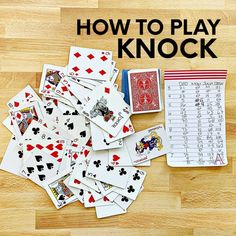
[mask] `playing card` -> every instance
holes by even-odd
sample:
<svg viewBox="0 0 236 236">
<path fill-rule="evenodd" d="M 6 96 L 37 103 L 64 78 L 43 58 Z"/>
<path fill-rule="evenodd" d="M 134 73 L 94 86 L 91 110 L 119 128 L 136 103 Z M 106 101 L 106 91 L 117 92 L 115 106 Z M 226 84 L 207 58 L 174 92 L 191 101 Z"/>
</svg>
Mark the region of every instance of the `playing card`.
<svg viewBox="0 0 236 236">
<path fill-rule="evenodd" d="M 114 202 L 122 208 L 122 209 L 127 210 L 129 206 L 133 203 L 133 200 L 125 196 L 119 195 L 118 194 L 117 198 L 115 198 Z M 142 186 L 139 192 L 139 194 L 143 191 L 144 187 Z"/>
<path fill-rule="evenodd" d="M 146 176 L 146 172 L 142 170 L 140 170 L 134 167 L 133 166 L 128 180 L 125 188 L 124 189 L 120 188 L 116 188 L 114 191 L 117 193 L 122 194 L 120 195 L 125 196 L 133 200 L 135 200 L 137 197 L 143 184 L 144 180 Z"/>
<path fill-rule="evenodd" d="M 131 171 L 132 167 L 113 167 L 108 165 L 108 161 L 109 157 L 108 155 L 108 151 L 95 151 L 93 157 L 90 161 L 86 172 L 86 176 L 90 178 L 104 182 L 121 188 L 125 188 L 128 180 L 129 179 L 129 175 Z"/>
<path fill-rule="evenodd" d="M 111 83 L 114 84 L 117 78 L 119 73 L 119 69 L 115 68 L 114 67 L 113 73 L 110 80 Z"/>
<path fill-rule="evenodd" d="M 117 198 L 119 194 L 115 192 L 111 192 L 107 194 L 106 196 L 112 203 L 115 199 L 116 198 Z"/>
<path fill-rule="evenodd" d="M 15 131 L 12 120 L 11 119 L 10 115 L 2 122 L 5 127 L 14 135 L 15 135 Z"/>
<path fill-rule="evenodd" d="M 101 50 L 85 48 L 77 47 L 71 47 L 70 50 L 69 58 L 69 62 L 67 70 L 67 74 L 70 76 L 86 78 L 99 80 L 106 81 L 110 78 L 110 74 L 112 63 L 111 65 L 112 57 L 112 52 L 110 51 Z"/>
<path fill-rule="evenodd" d="M 9 143 L 1 163 L 0 168 L 1 169 L 8 172 L 12 173 L 21 177 L 23 177 L 24 176 L 20 173 L 23 163 L 23 153 L 22 148 L 20 148 L 17 144 L 15 137 L 12 137 Z"/>
<path fill-rule="evenodd" d="M 96 151 L 100 150 L 104 150 L 109 149 L 118 148 L 123 146 L 123 141 L 122 139 L 118 139 L 118 140 L 111 143 L 108 143 L 105 138 L 103 130 L 95 124 L 91 122 L 90 127 L 91 127 L 92 145 L 93 150 L 97 150 Z"/>
<path fill-rule="evenodd" d="M 84 115 L 108 133 L 114 136 L 116 136 L 122 128 L 130 116 L 129 106 L 126 104 L 112 84 L 109 82 L 105 82 L 99 86 L 94 89 L 89 95 L 90 100 L 86 103 L 83 109 L 82 114 Z"/>
<path fill-rule="evenodd" d="M 98 181 L 96 181 L 96 183 L 102 195 L 105 196 L 112 192 L 115 188 L 115 187 L 109 184 Z"/>
<path fill-rule="evenodd" d="M 23 152 L 24 154 L 23 159 L 24 163 L 26 162 L 28 158 L 30 158 L 31 153 L 36 150 L 41 150 L 45 152 L 49 155 L 56 159 L 59 163 L 62 161 L 63 154 L 65 150 L 66 146 L 66 144 L 65 140 L 52 139 L 50 140 L 28 140 L 23 142 Z"/>
<path fill-rule="evenodd" d="M 73 176 L 78 180 L 90 188 L 94 189 L 95 191 L 99 191 L 99 189 L 95 181 L 95 180 L 92 179 L 87 177 L 86 176 L 87 165 L 85 161 L 81 161 L 81 163 L 78 159 L 77 161 L 74 168 L 73 172 Z"/>
<path fill-rule="evenodd" d="M 130 98 L 129 91 L 128 76 L 128 71 L 130 70 L 124 70 L 123 68 L 122 73 L 122 91 L 124 94 L 124 101 L 128 104 L 130 105 Z"/>
<path fill-rule="evenodd" d="M 53 97 L 57 98 L 60 96 L 56 95 L 55 90 L 60 81 L 65 75 L 65 68 L 48 64 L 44 64 L 43 69 L 40 86 L 39 91 L 40 94 L 43 94 L 49 97 Z"/>
<path fill-rule="evenodd" d="M 29 84 L 28 86 L 27 86 L 11 99 L 7 102 L 7 106 L 11 109 L 13 109 L 17 108 L 21 106 L 25 103 L 27 103 L 31 102 L 36 101 L 40 103 L 41 101 L 41 100 L 35 92 L 31 87 Z"/>
<path fill-rule="evenodd" d="M 74 177 L 73 173 L 72 173 L 69 180 L 69 186 L 73 187 L 74 188 L 81 189 L 87 191 L 91 190 L 89 188 L 89 187 L 84 184 L 80 181 Z"/>
<path fill-rule="evenodd" d="M 31 180 L 37 184 L 42 187 L 44 182 L 53 177 L 57 175 L 58 169 L 60 164 L 57 162 L 55 158 L 53 158 L 44 152 L 37 150 L 31 154 L 31 155 L 24 164 L 22 168 L 21 173 Z"/>
<path fill-rule="evenodd" d="M 128 72 L 128 79 L 129 87 L 130 101 L 131 113 L 134 114 L 154 112 L 157 112 L 162 110 L 161 98 L 160 89 L 160 83 L 159 70 L 157 69 L 147 69 L 143 70 L 132 70 Z"/>
<path fill-rule="evenodd" d="M 109 201 L 109 199 L 105 196 L 100 199 L 96 201 L 94 198 L 94 197 L 90 191 L 85 191 L 84 194 L 84 205 L 86 208 L 91 207 L 108 205 L 112 205 L 113 203 Z"/>
<path fill-rule="evenodd" d="M 76 201 L 77 197 L 76 196 L 71 190 L 68 185 L 67 185 L 63 182 L 68 178 L 70 174 L 70 170 L 69 170 L 61 173 L 61 174 L 54 177 L 45 182 L 43 186 L 52 200 L 56 208 L 58 209 L 70 203 L 71 202 Z"/>
<path fill-rule="evenodd" d="M 125 137 L 126 146 L 130 155 L 133 164 L 138 164 L 144 162 L 144 161 L 152 159 L 170 152 L 170 146 L 168 138 L 164 128 L 163 125 L 158 125 L 148 129 L 138 132 L 133 135 L 126 138 Z"/>
<path fill-rule="evenodd" d="M 69 185 L 70 176 L 68 176 L 64 181 L 64 183 L 67 187 L 68 185 L 70 189 L 75 195 L 78 200 L 83 204 L 84 202 L 84 191 L 85 190 L 76 188 L 69 186 Z"/>
<path fill-rule="evenodd" d="M 135 132 L 134 128 L 130 119 L 128 119 L 126 123 L 124 125 L 120 131 L 115 137 L 111 135 L 104 131 L 103 130 L 104 136 L 104 137 L 107 143 L 112 143 L 117 140 L 121 139 L 133 134 Z"/>
<path fill-rule="evenodd" d="M 33 120 L 39 120 L 43 119 L 43 116 L 37 102 L 33 102 L 29 103 L 26 103 L 21 106 L 10 111 L 10 114 L 12 122 L 14 127 L 15 133 L 16 138 L 19 140 L 27 129 L 30 124 L 32 121 Z"/>
<path fill-rule="evenodd" d="M 122 209 L 121 207 L 114 203 L 115 204 L 103 206 L 97 206 L 96 208 L 96 212 L 97 218 L 103 218 L 112 216 L 117 215 L 123 214 L 127 213 L 127 211 Z"/>
</svg>

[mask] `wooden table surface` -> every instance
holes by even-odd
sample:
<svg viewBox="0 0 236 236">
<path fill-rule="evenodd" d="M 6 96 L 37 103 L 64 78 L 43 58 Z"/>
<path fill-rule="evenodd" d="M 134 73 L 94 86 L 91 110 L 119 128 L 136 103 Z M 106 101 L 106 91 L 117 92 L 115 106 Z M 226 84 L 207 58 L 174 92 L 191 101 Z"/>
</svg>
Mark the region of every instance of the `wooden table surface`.
<svg viewBox="0 0 236 236">
<path fill-rule="evenodd" d="M 139 0 L 135 1 L 107 0 L 0 0 L 0 107 L 1 121 L 6 117 L 8 112 L 6 102 L 28 84 L 38 90 L 43 63 L 65 66 L 68 59 L 69 46 L 74 45 L 112 50 L 119 69 L 128 68 L 150 68 L 157 67 L 163 69 L 225 69 L 229 71 L 226 88 L 226 115 L 228 166 L 216 168 L 174 168 L 168 167 L 164 156 L 153 161 L 151 167 L 144 168 L 147 172 L 144 190 L 125 215 L 102 219 L 95 218 L 95 209 L 85 209 L 78 201 L 57 211 L 45 191 L 29 181 L 0 170 L 0 235 L 15 236 L 22 235 L 29 236 L 110 235 L 204 235 L 236 235 L 236 162 L 234 158 L 236 154 L 236 84 L 235 80 L 236 68 L 236 0 L 216 0 L 212 1 L 200 0 L 181 0 L 177 1 L 167 0 Z M 112 36 L 111 32 L 104 36 L 97 36 L 96 34 L 76 36 L 76 18 L 84 20 L 89 18 L 93 21 L 99 18 L 114 19 L 158 18 L 163 21 L 167 30 L 160 36 L 156 36 L 157 41 L 162 38 L 169 37 L 168 29 L 172 18 L 188 19 L 189 27 L 193 29 L 198 19 L 212 19 L 221 18 L 217 33 L 217 40 L 213 47 L 214 52 L 218 55 L 217 59 L 208 58 L 202 59 L 186 59 L 179 54 L 172 59 L 164 59 L 157 55 L 156 59 L 150 59 L 144 55 L 141 59 L 117 58 L 117 36 Z M 158 123 L 164 123 L 164 112 L 146 115 L 137 115 L 132 117 L 136 131 L 141 130 Z M 1 123 L 0 128 L 0 159 L 3 156 L 11 135 Z M 123 38 L 140 37 L 136 32 L 138 26 L 132 25 L 129 35 Z M 183 38 L 181 30 L 174 38 L 179 43 Z M 151 36 L 146 34 L 142 37 L 146 42 Z M 200 51 L 197 45 L 188 49 Z M 205 37 L 202 34 L 193 38 Z M 172 49 L 166 46 L 167 51 Z"/>
</svg>

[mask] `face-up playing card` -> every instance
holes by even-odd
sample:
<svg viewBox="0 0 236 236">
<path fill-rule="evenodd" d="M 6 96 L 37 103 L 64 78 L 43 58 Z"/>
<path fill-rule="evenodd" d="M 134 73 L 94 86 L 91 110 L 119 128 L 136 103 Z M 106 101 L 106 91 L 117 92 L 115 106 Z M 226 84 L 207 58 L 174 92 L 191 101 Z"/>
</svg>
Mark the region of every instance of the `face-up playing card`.
<svg viewBox="0 0 236 236">
<path fill-rule="evenodd" d="M 70 186 L 66 185 L 64 181 L 70 176 L 70 171 L 72 170 L 68 170 L 61 173 L 61 174 L 54 177 L 45 182 L 43 186 L 52 200 L 56 208 L 58 209 L 70 203 L 71 202 L 76 201 L 77 197 L 76 196 L 69 187 Z"/>
<path fill-rule="evenodd" d="M 49 179 L 57 175 L 58 167 L 59 169 L 59 163 L 55 160 L 57 159 L 53 158 L 44 152 L 37 150 L 31 154 L 33 155 L 25 162 L 21 171 L 21 173 L 31 180 L 37 184 L 42 187 L 44 182 Z"/>
<path fill-rule="evenodd" d="M 127 213 L 127 211 L 122 209 L 122 208 L 115 203 L 111 205 L 101 206 L 97 206 L 96 208 L 96 212 L 97 218 L 103 218 L 112 216 L 117 215 L 123 214 Z"/>
<path fill-rule="evenodd" d="M 67 87 L 82 104 L 84 104 L 88 101 L 86 99 L 88 95 L 91 91 L 91 90 L 83 86 L 82 85 L 75 82 L 68 77 L 66 77 L 61 80 L 61 81 L 63 84 L 67 86 Z"/>
<path fill-rule="evenodd" d="M 60 96 L 64 98 L 69 101 L 70 101 L 71 104 L 80 112 L 82 108 L 81 109 L 82 102 L 71 92 L 67 86 L 69 86 L 64 84 L 60 81 L 55 90 L 55 93 Z M 60 98 L 59 99 L 60 101 Z"/>
<path fill-rule="evenodd" d="M 57 98 L 60 96 L 56 95 L 55 90 L 60 81 L 65 75 L 65 69 L 66 68 L 57 66 L 46 64 L 44 64 L 43 69 L 40 86 L 39 91 L 40 94 L 43 94 L 49 97 L 53 97 Z"/>
<path fill-rule="evenodd" d="M 33 120 L 39 120 L 43 119 L 43 116 L 37 102 L 30 102 L 32 103 L 27 103 L 15 109 L 10 111 L 10 114 L 12 122 L 14 127 L 16 139 L 17 137 L 18 141 L 25 132 L 32 121 Z"/>
<path fill-rule="evenodd" d="M 107 205 L 111 205 L 115 203 L 110 202 L 108 198 L 105 196 L 100 199 L 96 201 L 94 198 L 94 197 L 90 191 L 85 191 L 84 194 L 84 205 L 86 208 L 89 207 L 102 206 Z"/>
<path fill-rule="evenodd" d="M 33 140 L 37 139 L 38 141 L 40 140 L 44 140 L 59 139 L 60 137 L 52 131 L 45 126 L 38 122 L 34 120 L 32 120 L 32 121 L 23 135 L 20 139 L 18 145 L 22 147 L 24 142 L 25 141 L 29 140 Z"/>
<path fill-rule="evenodd" d="M 41 100 L 35 92 L 31 87 L 32 86 L 28 85 L 9 101 L 8 100 L 7 106 L 11 109 L 16 109 L 21 106 L 25 103 L 34 102 L 32 101 L 37 101 L 39 104 L 41 101 Z"/>
<path fill-rule="evenodd" d="M 106 51 L 94 49 L 85 48 L 77 47 L 71 47 L 70 51 L 68 68 L 67 69 L 67 74 L 70 76 L 86 78 L 99 80 L 106 81 L 110 78 L 110 73 L 111 69 L 112 53 L 111 51 Z"/>
<path fill-rule="evenodd" d="M 113 201 L 118 205 L 122 208 L 122 209 L 127 210 L 129 206 L 133 203 L 133 200 L 125 196 L 119 195 L 118 195 L 116 199 Z M 139 192 L 139 194 L 143 191 L 144 187 L 142 186 Z"/>
<path fill-rule="evenodd" d="M 126 137 L 133 134 L 135 132 L 134 128 L 130 119 L 128 119 L 126 123 L 124 125 L 120 131 L 115 137 L 111 135 L 104 131 L 102 132 L 104 132 L 104 136 L 107 143 L 111 143 L 115 141 Z"/>
<path fill-rule="evenodd" d="M 113 73 L 110 80 L 111 83 L 114 84 L 117 78 L 119 73 L 119 69 L 115 68 L 114 67 Z"/>
<path fill-rule="evenodd" d="M 10 115 L 1 123 L 14 135 L 15 135 L 15 131 L 12 120 L 11 121 L 11 116 Z"/>
<path fill-rule="evenodd" d="M 78 160 L 75 165 L 73 172 L 74 177 L 90 188 L 94 189 L 95 191 L 99 191 L 99 189 L 95 181 L 95 180 L 92 179 L 87 177 L 86 176 L 87 165 L 85 161 L 78 162 L 80 161 Z"/>
<path fill-rule="evenodd" d="M 128 77 L 129 89 L 130 99 L 131 113 L 134 114 L 154 112 L 157 112 L 162 110 L 161 98 L 160 89 L 160 81 L 159 70 L 157 69 L 148 69 L 144 70 L 132 70 L 128 72 Z"/>
<path fill-rule="evenodd" d="M 169 152 L 170 152 L 170 146 L 167 135 L 163 126 L 164 125 L 158 125 L 148 129 L 138 132 L 131 136 L 126 138 L 125 140 L 127 148 L 131 158 L 133 164 L 138 164 L 143 162 L 154 158 L 165 154 Z"/>
<path fill-rule="evenodd" d="M 63 154 L 65 150 L 66 146 L 65 140 L 52 139 L 50 140 L 28 140 L 23 142 L 23 151 L 24 155 L 23 158 L 24 164 L 30 156 L 32 152 L 37 150 L 41 150 L 45 152 L 49 155 L 54 158 L 60 163 L 62 160 Z"/>
<path fill-rule="evenodd" d="M 113 167 L 108 165 L 108 161 L 109 157 L 108 155 L 108 151 L 95 151 L 93 157 L 90 161 L 89 165 L 86 172 L 86 176 L 90 178 L 104 182 L 121 188 L 125 188 L 128 180 L 129 179 L 129 175 L 131 171 L 132 167 Z"/>
<path fill-rule="evenodd" d="M 98 181 L 96 181 L 96 183 L 102 195 L 105 196 L 112 192 L 116 187 L 113 186 L 109 184 Z"/>
<path fill-rule="evenodd" d="M 93 143 L 92 147 L 94 151 L 103 150 L 117 148 L 122 147 L 123 145 L 123 141 L 122 139 L 118 139 L 118 140 L 111 143 L 108 143 L 105 138 L 103 130 L 95 124 L 91 122 L 90 126 L 91 128 L 92 143 Z"/>
<path fill-rule="evenodd" d="M 134 167 L 133 166 L 128 180 L 127 183 L 126 187 L 124 189 L 120 188 L 118 188 L 114 190 L 115 192 L 127 197 L 133 200 L 135 200 L 137 197 L 139 193 L 143 183 L 146 176 L 146 172 L 142 170 L 140 170 Z"/>
<path fill-rule="evenodd" d="M 1 169 L 8 172 L 12 173 L 21 177 L 23 177 L 23 176 L 20 171 L 22 167 L 23 163 L 23 153 L 22 148 L 21 148 L 16 144 L 18 143 L 15 138 L 16 137 L 12 137 L 9 143 L 6 151 L 4 155 L 1 163 L 0 168 Z"/>
<path fill-rule="evenodd" d="M 105 196 L 112 202 L 116 199 L 114 198 L 117 198 L 119 194 L 115 192 L 111 192 Z"/>
<path fill-rule="evenodd" d="M 68 176 L 64 181 L 64 183 L 67 187 L 68 185 L 70 189 L 75 195 L 78 200 L 83 204 L 84 202 L 84 191 L 85 190 L 76 188 L 69 186 L 69 185 L 70 176 Z"/>
<path fill-rule="evenodd" d="M 86 190 L 84 191 L 88 191 L 90 190 L 89 187 L 84 184 L 79 180 L 74 177 L 73 172 L 72 173 L 69 180 L 69 186 L 79 189 Z"/>
<path fill-rule="evenodd" d="M 105 82 L 92 91 L 89 95 L 90 100 L 86 103 L 83 109 L 82 114 L 103 129 L 108 133 L 114 136 L 116 136 L 122 128 L 130 116 L 129 106 L 123 100 L 118 92 L 110 82 Z"/>
</svg>

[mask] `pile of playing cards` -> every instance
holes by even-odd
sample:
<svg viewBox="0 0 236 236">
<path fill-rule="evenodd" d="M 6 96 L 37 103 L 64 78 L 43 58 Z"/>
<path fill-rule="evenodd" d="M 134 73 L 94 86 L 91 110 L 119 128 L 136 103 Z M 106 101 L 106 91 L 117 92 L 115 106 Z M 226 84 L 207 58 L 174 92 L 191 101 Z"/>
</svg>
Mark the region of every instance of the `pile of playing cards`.
<svg viewBox="0 0 236 236">
<path fill-rule="evenodd" d="M 130 107 L 124 100 L 124 94 L 118 91 L 118 86 L 114 83 L 119 71 L 115 67 L 115 63 L 112 59 L 112 52 L 85 48 L 71 47 L 68 66 L 62 67 L 44 64 L 39 91 L 42 96 L 41 100 L 29 85 L 7 103 L 9 109 L 9 116 L 2 122 L 13 134 L 1 164 L 1 169 L 29 179 L 46 190 L 52 201 L 58 209 L 72 202 L 79 201 L 86 207 L 95 207 L 97 216 L 99 218 L 126 213 L 127 209 L 143 189 L 146 172 L 140 169 L 139 166 L 150 166 L 150 160 L 169 152 L 170 146 L 163 126 L 159 125 L 136 133 L 130 119 L 131 114 Z M 143 85 L 150 95 L 152 91 L 151 86 L 155 85 L 154 89 L 158 89 L 157 97 L 160 96 L 159 77 L 158 71 L 150 71 L 152 80 L 136 87 L 133 83 L 136 79 L 145 75 L 138 71 L 130 71 L 131 91 L 139 92 L 138 87 Z M 159 101 L 159 106 L 145 106 L 145 109 L 160 110 L 161 106 Z M 144 96 L 138 100 L 143 101 L 148 98 Z M 133 111 L 140 109 L 133 105 Z M 155 104 L 156 98 L 152 98 Z"/>
</svg>

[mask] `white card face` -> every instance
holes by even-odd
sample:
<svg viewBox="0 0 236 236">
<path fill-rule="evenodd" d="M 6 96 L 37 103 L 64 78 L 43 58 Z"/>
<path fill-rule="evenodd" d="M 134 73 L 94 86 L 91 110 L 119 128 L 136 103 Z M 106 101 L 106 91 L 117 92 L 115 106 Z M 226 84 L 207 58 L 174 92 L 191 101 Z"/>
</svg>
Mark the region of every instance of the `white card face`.
<svg viewBox="0 0 236 236">
<path fill-rule="evenodd" d="M 94 49 L 85 48 L 77 47 L 71 47 L 70 50 L 69 58 L 69 62 L 67 70 L 67 75 L 72 76 L 86 78 L 99 80 L 106 81 L 108 80 L 110 76 L 112 56 L 112 52 L 110 51 L 106 51 Z"/>
<path fill-rule="evenodd" d="M 10 115 L 2 122 L 4 126 L 8 129 L 9 129 L 10 132 L 14 135 L 15 135 L 15 131 L 12 120 L 11 119 Z"/>
<path fill-rule="evenodd" d="M 35 92 L 31 87 L 29 84 L 28 86 L 27 86 L 11 99 L 8 101 L 7 106 L 11 109 L 16 109 L 21 106 L 25 103 L 27 103 L 31 102 L 36 101 L 40 103 L 41 101 L 41 100 Z"/>
<path fill-rule="evenodd" d="M 36 140 L 34 139 L 40 140 L 44 140 L 59 139 L 60 137 L 52 131 L 40 123 L 34 120 L 32 120 L 32 121 L 23 135 L 19 141 L 18 145 L 22 147 L 24 142 L 24 141 L 31 140 Z"/>
<path fill-rule="evenodd" d="M 109 157 L 107 151 L 97 151 L 93 153 L 95 154 L 94 155 L 90 162 L 86 172 L 86 176 L 90 178 L 104 182 L 121 188 L 125 188 L 127 184 L 132 167 L 113 167 L 108 165 L 108 161 Z"/>
<path fill-rule="evenodd" d="M 110 81 L 113 85 L 114 84 L 117 78 L 119 73 L 119 69 L 115 68 L 114 68 L 112 77 L 111 77 Z"/>
<path fill-rule="evenodd" d="M 32 121 L 33 120 L 39 120 L 39 121 L 43 119 L 43 116 L 37 102 L 30 102 L 32 103 L 27 103 L 15 109 L 10 111 L 10 114 L 12 122 L 14 127 L 16 138 L 19 140 L 25 132 Z"/>
<path fill-rule="evenodd" d="M 120 95 L 114 87 L 110 82 L 105 82 L 92 91 L 89 95 L 90 100 L 86 103 L 83 109 L 82 114 L 84 115 L 93 122 L 103 129 L 108 133 L 114 136 L 116 136 L 122 128 L 130 116 L 130 112 L 129 107 L 124 101 Z"/>
<path fill-rule="evenodd" d="M 170 146 L 168 138 L 164 128 L 163 125 L 158 125 L 148 129 L 138 132 L 131 136 L 126 138 L 125 140 L 127 148 L 129 152 L 133 164 L 138 164 L 148 160 L 152 159 L 170 152 Z"/>
<path fill-rule="evenodd" d="M 87 165 L 85 161 L 80 161 L 82 162 L 77 161 L 74 168 L 73 172 L 73 176 L 84 184 L 90 188 L 95 189 L 93 190 L 99 191 L 98 186 L 96 184 L 95 180 L 91 179 L 87 177 L 86 176 Z"/>
<path fill-rule="evenodd" d="M 61 80 L 63 84 L 67 86 L 67 87 L 82 104 L 85 104 L 87 102 L 86 99 L 88 95 L 91 91 L 91 90 L 75 82 L 68 77 L 66 77 Z"/>
<path fill-rule="evenodd" d="M 123 146 L 123 141 L 122 139 L 118 139 L 118 140 L 111 143 L 108 143 L 105 138 L 103 130 L 95 124 L 91 122 L 90 127 L 91 127 L 92 145 L 93 150 L 97 151 L 100 150 L 104 150 L 108 149 L 119 148 Z"/>
<path fill-rule="evenodd" d="M 86 190 L 84 191 L 89 191 L 89 187 L 84 184 L 79 180 L 74 177 L 73 173 L 72 172 L 69 182 L 69 186 L 76 188 Z"/>
<path fill-rule="evenodd" d="M 123 214 L 127 213 L 127 211 L 122 209 L 121 207 L 116 204 L 112 204 L 114 205 L 102 206 L 97 206 L 96 208 L 96 212 L 97 218 L 103 218 L 112 216 L 117 215 Z"/>
<path fill-rule="evenodd" d="M 111 186 L 113 185 L 108 184 L 98 181 L 96 181 L 96 183 L 98 187 L 101 192 L 102 195 L 105 196 L 112 192 L 115 188 L 116 187 Z"/>
<path fill-rule="evenodd" d="M 48 64 L 44 64 L 43 69 L 40 86 L 39 91 L 40 94 L 43 94 L 49 97 L 54 97 L 58 98 L 60 96 L 56 95 L 55 90 L 61 79 L 65 76 L 64 71 L 65 73 L 65 68 Z"/>
<path fill-rule="evenodd" d="M 18 143 L 14 137 L 10 139 L 10 141 L 7 148 L 2 160 L 0 167 L 0 169 L 4 170 L 8 172 L 12 173 L 21 177 L 23 177 L 23 176 L 20 172 L 21 169 L 23 165 L 23 153 L 22 148 L 21 148 L 16 144 Z"/>
<path fill-rule="evenodd" d="M 85 190 L 76 188 L 69 186 L 69 185 L 70 176 L 68 176 L 64 181 L 64 183 L 67 187 L 68 185 L 70 189 L 75 195 L 78 200 L 83 204 L 84 202 L 84 191 Z"/>
<path fill-rule="evenodd" d="M 104 136 L 107 143 L 111 143 L 115 141 L 126 137 L 131 135 L 135 132 L 134 128 L 130 119 L 127 120 L 127 121 L 120 131 L 117 135 L 118 136 L 113 137 L 113 136 L 104 131 L 102 132 L 104 132 Z"/>
<path fill-rule="evenodd" d="M 112 203 L 115 199 L 116 198 L 117 198 L 119 194 L 115 192 L 111 192 L 107 194 L 106 196 Z"/>
<path fill-rule="evenodd" d="M 56 208 L 58 209 L 72 202 L 77 200 L 77 199 L 76 195 L 72 192 L 68 185 L 67 186 L 64 182 L 70 175 L 70 170 L 66 171 L 61 173 L 61 174 L 54 177 L 50 179 L 44 183 L 44 187 L 48 194 L 52 200 Z"/>
<path fill-rule="evenodd" d="M 143 184 L 144 180 L 146 176 L 146 172 L 142 170 L 136 169 L 138 168 L 133 167 L 130 174 L 129 179 L 128 179 L 126 187 L 124 189 L 120 188 L 118 188 L 115 190 L 114 190 L 115 192 L 127 197 L 133 200 L 135 200 L 137 197 Z"/>
<path fill-rule="evenodd" d="M 110 202 L 108 198 L 105 196 L 100 199 L 96 201 L 94 197 L 90 191 L 85 191 L 84 194 L 84 205 L 87 209 L 87 207 L 104 206 L 105 204 L 105 206 L 115 204 L 111 202 Z"/>
<path fill-rule="evenodd" d="M 44 152 L 38 150 L 32 153 L 32 154 L 24 164 L 21 173 L 31 180 L 37 184 L 42 187 L 44 182 L 53 177 L 56 176 L 60 165 L 55 159 Z"/>
<path fill-rule="evenodd" d="M 49 155 L 56 159 L 59 163 L 62 161 L 63 154 L 65 150 L 66 146 L 65 140 L 61 140 L 54 139 L 50 140 L 30 140 L 24 141 L 23 146 L 23 152 L 24 154 L 23 159 L 24 163 L 26 162 L 28 158 L 30 158 L 32 152 L 37 150 L 41 150 L 45 152 Z"/>
</svg>

